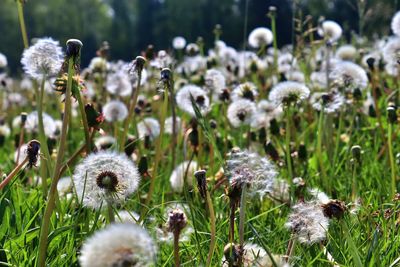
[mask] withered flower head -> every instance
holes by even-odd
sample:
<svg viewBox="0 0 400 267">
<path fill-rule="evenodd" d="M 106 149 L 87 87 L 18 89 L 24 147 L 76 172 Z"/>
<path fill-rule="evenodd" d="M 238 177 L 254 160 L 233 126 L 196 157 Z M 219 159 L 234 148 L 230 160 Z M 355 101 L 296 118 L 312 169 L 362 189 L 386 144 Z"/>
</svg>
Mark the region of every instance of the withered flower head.
<svg viewBox="0 0 400 267">
<path fill-rule="evenodd" d="M 346 207 L 344 202 L 339 200 L 331 200 L 331 201 L 327 203 L 322 205 L 323 212 L 326 217 L 331 218 L 335 218 L 339 219 L 342 217 L 343 217 L 345 210 L 346 212 Z"/>
<path fill-rule="evenodd" d="M 28 158 L 28 168 L 36 167 L 36 162 L 37 164 L 39 154 L 40 146 L 40 142 L 36 140 L 31 140 L 27 145 L 26 153 Z"/>
<path fill-rule="evenodd" d="M 175 209 L 170 211 L 168 215 L 168 219 L 167 223 L 168 227 L 168 231 L 169 231 L 175 234 L 178 234 L 186 227 L 187 223 L 187 219 L 185 214 L 181 209 L 177 208 Z"/>
<path fill-rule="evenodd" d="M 79 95 L 79 92 L 85 90 L 86 88 L 83 79 L 81 79 L 79 75 L 76 75 L 72 77 L 72 81 L 71 94 L 76 100 Z M 59 77 L 55 79 L 54 86 L 55 86 L 54 90 L 64 95 L 67 89 L 68 75 L 65 73 Z"/>
<path fill-rule="evenodd" d="M 207 188 L 206 175 L 206 171 L 204 170 L 199 170 L 195 172 L 194 175 L 197 181 L 198 189 L 202 198 L 205 198 L 206 196 Z"/>
</svg>

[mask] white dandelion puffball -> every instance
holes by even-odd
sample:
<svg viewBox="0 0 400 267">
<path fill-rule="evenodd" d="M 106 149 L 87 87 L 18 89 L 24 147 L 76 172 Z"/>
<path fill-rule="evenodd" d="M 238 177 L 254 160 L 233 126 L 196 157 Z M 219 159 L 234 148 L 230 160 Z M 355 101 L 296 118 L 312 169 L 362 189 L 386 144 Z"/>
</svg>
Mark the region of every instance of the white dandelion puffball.
<svg viewBox="0 0 400 267">
<path fill-rule="evenodd" d="M 231 94 L 231 98 L 233 102 L 234 101 L 241 99 L 247 99 L 251 101 L 255 101 L 256 97 L 258 96 L 258 92 L 257 88 L 254 83 L 249 82 L 245 82 L 235 87 Z"/>
<path fill-rule="evenodd" d="M 324 214 L 322 209 L 320 205 L 311 202 L 305 203 L 301 202 L 292 207 L 292 211 L 288 218 L 288 220 L 285 225 L 288 229 L 292 231 L 298 239 L 300 243 L 308 244 L 309 245 L 323 241 L 326 239 L 326 235 L 329 225 L 329 220 Z"/>
<path fill-rule="evenodd" d="M 291 81 L 284 81 L 286 82 L 281 82 L 274 86 L 270 92 L 269 95 L 269 100 L 277 104 L 277 105 L 282 104 L 284 104 L 292 102 L 297 102 L 305 99 L 309 96 L 310 92 L 309 88 L 305 85 L 302 83 L 295 82 Z"/>
<path fill-rule="evenodd" d="M 101 136 L 97 138 L 96 139 L 94 143 L 97 150 L 104 150 L 108 149 L 112 147 L 116 144 L 116 140 L 113 136 L 105 135 L 106 136 Z"/>
<path fill-rule="evenodd" d="M 91 154 L 84 159 L 80 164 L 76 166 L 73 177 L 74 182 L 78 198 L 82 201 L 84 206 L 92 207 L 97 209 L 104 205 L 103 200 L 117 203 L 121 203 L 138 188 L 140 177 L 136 165 L 124 154 L 120 154 L 106 150 Z"/>
<path fill-rule="evenodd" d="M 103 229 L 99 230 L 91 237 L 84 242 L 79 258 L 80 265 L 83 267 L 102 267 L 125 266 L 154 266 L 154 262 L 156 253 L 156 248 L 154 242 L 146 230 L 139 226 L 131 223 L 115 223 L 117 224 L 112 224 Z"/>
<path fill-rule="evenodd" d="M 106 59 L 105 59 L 101 57 L 96 57 L 92 58 L 88 67 L 92 72 L 106 72 L 107 68 L 107 63 Z"/>
<path fill-rule="evenodd" d="M 344 96 L 338 92 L 324 93 L 317 92 L 312 94 L 310 98 L 310 102 L 312 106 L 315 110 L 321 111 L 323 107 L 323 109 L 325 113 L 330 114 L 339 111 L 341 107 L 345 104 L 345 100 L 346 101 Z"/>
<path fill-rule="evenodd" d="M 247 99 L 240 99 L 238 100 L 233 102 L 228 106 L 227 113 L 227 117 L 232 126 L 236 128 L 241 126 L 244 125 L 248 125 L 252 122 L 252 117 L 256 111 L 256 107 L 255 103 Z"/>
<path fill-rule="evenodd" d="M 164 132 L 167 134 L 173 134 L 173 116 L 169 117 L 165 120 L 165 124 L 164 126 L 165 128 Z M 175 134 L 177 134 L 181 132 L 182 128 L 182 122 L 180 118 L 178 117 L 176 117 L 175 120 L 176 129 L 174 130 L 176 131 Z"/>
<path fill-rule="evenodd" d="M 125 104 L 122 102 L 118 100 L 113 100 L 109 102 L 103 107 L 103 113 L 106 121 L 111 122 L 121 121 L 125 119 L 126 118 L 128 114 L 128 110 Z"/>
<path fill-rule="evenodd" d="M 33 78 L 38 80 L 43 78 L 43 75 L 51 76 L 55 75 L 59 72 L 62 65 L 63 59 L 63 53 L 58 41 L 56 41 L 50 38 L 44 38 L 38 39 L 35 44 L 24 50 L 21 61 L 21 63 L 26 74 L 27 74 Z"/>
<path fill-rule="evenodd" d="M 57 190 L 59 195 L 62 196 L 66 196 L 70 191 L 71 193 L 72 185 L 72 181 L 71 177 L 64 177 L 60 178 L 57 184 Z"/>
<path fill-rule="evenodd" d="M 7 67 L 8 63 L 6 56 L 4 54 L 0 53 L 0 68 L 4 68 Z"/>
<path fill-rule="evenodd" d="M 132 87 L 129 75 L 125 72 L 121 70 L 114 73 L 107 75 L 106 88 L 108 92 L 114 95 L 125 97 L 130 95 L 132 91 Z"/>
<path fill-rule="evenodd" d="M 249 35 L 248 40 L 249 45 L 254 48 L 258 48 L 271 44 L 273 40 L 273 33 L 267 28 L 261 27 L 257 27 L 259 28 L 255 28 Z"/>
<path fill-rule="evenodd" d="M 336 41 L 340 38 L 342 34 L 342 30 L 341 26 L 337 23 L 333 21 L 329 20 L 325 20 L 327 21 L 323 21 L 321 25 L 318 29 L 318 34 L 323 37 L 324 37 L 331 42 L 335 42 Z"/>
<path fill-rule="evenodd" d="M 210 106 L 210 102 L 206 91 L 195 85 L 188 84 L 184 86 L 177 92 L 176 97 L 176 102 L 179 108 L 194 117 L 195 117 L 195 112 L 192 105 L 191 96 L 193 97 L 195 103 L 199 109 L 202 115 L 204 115 L 209 112 Z"/>
<path fill-rule="evenodd" d="M 357 55 L 357 50 L 354 46 L 350 45 L 342 45 L 344 46 L 340 46 L 336 51 L 336 52 L 335 56 L 341 60 L 347 61 L 345 60 L 351 61 L 355 59 Z"/>
<path fill-rule="evenodd" d="M 57 126 L 54 119 L 49 115 L 47 113 L 43 113 L 43 122 L 44 132 L 47 137 L 54 137 L 55 134 L 57 129 Z M 39 128 L 39 124 L 38 113 L 37 111 L 32 111 L 27 117 L 25 124 L 25 129 L 30 133 L 37 133 Z"/>
<path fill-rule="evenodd" d="M 146 118 L 137 124 L 138 134 L 140 139 L 144 139 L 147 136 L 149 136 L 152 141 L 156 139 L 159 136 L 160 132 L 160 126 L 159 121 L 153 118 Z"/>
<path fill-rule="evenodd" d="M 208 69 L 206 73 L 204 78 L 205 80 L 205 86 L 209 91 L 214 92 L 219 92 L 224 89 L 225 89 L 226 85 L 226 81 L 225 77 L 222 72 L 216 69 Z"/>
<path fill-rule="evenodd" d="M 11 131 L 8 125 L 6 124 L 0 124 L 0 136 L 7 137 L 10 135 Z"/>
<path fill-rule="evenodd" d="M 183 191 L 184 181 L 185 176 L 187 185 L 191 188 L 193 185 L 193 176 L 195 171 L 197 170 L 198 166 L 197 162 L 193 161 L 189 162 L 190 161 L 184 161 L 175 168 L 170 177 L 170 181 L 171 187 L 175 192 L 179 192 L 179 193 Z"/>
<path fill-rule="evenodd" d="M 392 19 L 391 24 L 391 28 L 394 34 L 398 36 L 400 36 L 400 11 L 399 11 L 397 12 L 396 12 Z"/>
<path fill-rule="evenodd" d="M 181 50 L 185 48 L 186 44 L 186 39 L 184 37 L 178 36 L 173 39 L 172 44 L 173 48 L 177 50 Z"/>
<path fill-rule="evenodd" d="M 330 78 L 337 84 L 344 87 L 353 89 L 357 88 L 362 89 L 366 88 L 368 85 L 368 77 L 366 71 L 360 66 L 355 63 L 348 61 L 342 61 L 344 62 L 337 63 L 330 74 Z"/>
</svg>

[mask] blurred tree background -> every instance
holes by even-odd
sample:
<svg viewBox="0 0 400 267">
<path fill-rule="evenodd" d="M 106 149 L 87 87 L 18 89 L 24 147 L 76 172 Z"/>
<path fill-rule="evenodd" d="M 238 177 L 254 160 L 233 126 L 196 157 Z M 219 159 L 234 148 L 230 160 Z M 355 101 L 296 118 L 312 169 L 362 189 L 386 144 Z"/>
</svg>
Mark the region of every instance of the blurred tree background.
<svg viewBox="0 0 400 267">
<path fill-rule="evenodd" d="M 390 21 L 392 16 L 399 8 L 398 0 L 195 0 L 37 0 L 27 0 L 24 10 L 29 39 L 48 36 L 58 40 L 63 44 L 68 38 L 80 38 L 84 44 L 84 48 L 82 56 L 82 64 L 86 66 L 103 40 L 107 40 L 111 46 L 111 59 L 131 60 L 150 44 L 154 45 L 156 49 L 168 49 L 171 45 L 171 40 L 178 35 L 185 37 L 188 42 L 195 42 L 198 36 L 202 36 L 208 48 L 214 41 L 213 30 L 216 24 L 221 24 L 223 34 L 220 38 L 230 45 L 237 48 L 243 47 L 244 34 L 259 26 L 270 27 L 270 20 L 266 15 L 270 6 L 277 6 L 277 20 L 278 44 L 283 45 L 291 42 L 292 24 L 292 14 L 294 9 L 297 17 L 311 15 L 315 24 L 320 16 L 337 21 L 342 25 L 349 39 L 351 31 L 371 37 L 374 32 L 381 35 L 390 34 Z M 1 0 L 0 9 L 0 51 L 8 57 L 10 68 L 14 70 L 18 69 L 23 47 L 18 21 L 17 9 L 15 0 Z M 245 30 L 246 7 L 247 6 L 247 27 Z"/>
</svg>

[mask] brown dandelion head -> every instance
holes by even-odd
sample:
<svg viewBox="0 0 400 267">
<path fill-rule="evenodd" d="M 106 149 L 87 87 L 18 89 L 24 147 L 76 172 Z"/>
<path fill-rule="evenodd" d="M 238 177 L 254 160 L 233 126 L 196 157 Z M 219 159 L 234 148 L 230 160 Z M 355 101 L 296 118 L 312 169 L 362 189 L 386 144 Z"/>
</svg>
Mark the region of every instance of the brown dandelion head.
<svg viewBox="0 0 400 267">
<path fill-rule="evenodd" d="M 28 160 L 28 168 L 36 167 L 37 161 L 38 161 L 40 146 L 40 142 L 36 140 L 31 140 L 27 145 L 27 149 L 26 149 Z"/>
<path fill-rule="evenodd" d="M 101 188 L 109 192 L 116 192 L 118 191 L 118 187 L 119 181 L 117 176 L 114 172 L 110 171 L 103 171 L 105 172 L 101 172 L 96 178 L 96 184 Z"/>
<path fill-rule="evenodd" d="M 344 202 L 339 200 L 332 200 L 326 204 L 322 205 L 323 212 L 326 217 L 331 218 L 335 218 L 340 219 L 342 216 L 343 218 L 344 213 L 346 210 L 347 209 Z"/>
</svg>

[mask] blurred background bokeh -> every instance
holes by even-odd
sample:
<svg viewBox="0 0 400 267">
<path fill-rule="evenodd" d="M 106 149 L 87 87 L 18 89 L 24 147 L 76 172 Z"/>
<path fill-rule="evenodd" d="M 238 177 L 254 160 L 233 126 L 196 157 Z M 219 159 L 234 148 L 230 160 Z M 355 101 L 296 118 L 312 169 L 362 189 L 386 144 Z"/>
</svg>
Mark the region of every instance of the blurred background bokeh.
<svg viewBox="0 0 400 267">
<path fill-rule="evenodd" d="M 156 49 L 168 49 L 171 45 L 171 40 L 178 35 L 186 38 L 188 42 L 195 42 L 200 35 L 203 39 L 207 48 L 214 42 L 213 30 L 216 24 L 222 25 L 222 34 L 221 39 L 233 47 L 239 48 L 243 46 L 243 36 L 257 26 L 263 26 L 270 27 L 270 20 L 266 15 L 270 6 L 277 6 L 277 22 L 278 42 L 280 46 L 291 42 L 293 5 L 295 8 L 296 17 L 304 19 L 307 15 L 311 15 L 315 25 L 321 15 L 336 21 L 341 24 L 346 34 L 347 41 L 351 40 L 352 33 L 360 33 L 364 36 L 371 38 L 376 34 L 381 36 L 390 34 L 390 20 L 395 11 L 399 9 L 398 0 L 300 0 L 296 1 L 284 0 L 127 0 L 27 0 L 24 11 L 29 39 L 37 37 L 51 37 L 63 43 L 70 38 L 80 38 L 83 42 L 82 65 L 87 65 L 90 58 L 94 56 L 97 49 L 104 40 L 108 41 L 111 47 L 111 59 L 131 60 L 150 44 L 154 45 Z M 23 47 L 18 21 L 17 8 L 14 0 L 1 0 L 0 9 L 0 52 L 7 55 L 10 69 L 14 71 L 18 70 Z M 247 1 L 247 26 L 245 30 L 246 8 Z"/>
</svg>

